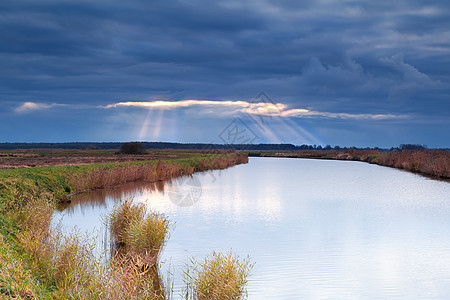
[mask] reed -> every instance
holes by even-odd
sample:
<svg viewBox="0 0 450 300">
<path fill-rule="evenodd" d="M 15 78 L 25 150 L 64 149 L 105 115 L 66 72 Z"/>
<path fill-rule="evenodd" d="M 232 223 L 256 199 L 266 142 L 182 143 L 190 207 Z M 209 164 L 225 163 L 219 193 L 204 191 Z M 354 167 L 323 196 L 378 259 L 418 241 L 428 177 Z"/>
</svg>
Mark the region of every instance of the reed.
<svg viewBox="0 0 450 300">
<path fill-rule="evenodd" d="M 200 160 L 195 166 L 195 170 L 200 172 L 208 170 L 217 169 L 224 169 L 235 165 L 248 163 L 248 155 L 241 154 L 237 153 L 233 153 L 232 155 L 228 154 L 218 154 L 212 155 L 206 159 Z"/>
<path fill-rule="evenodd" d="M 139 164 L 132 164 L 113 167 L 103 167 L 72 174 L 68 174 L 67 179 L 68 183 L 73 189 L 78 191 L 116 186 L 125 183 L 139 181 L 154 182 L 163 180 L 182 175 L 192 175 L 194 170 L 192 166 L 170 162 L 166 162 L 158 161 L 157 163 Z"/>
<path fill-rule="evenodd" d="M 397 168 L 430 176 L 446 179 L 450 179 L 450 151 L 446 150 L 403 150 L 399 151 L 381 152 L 376 162 L 381 165 Z"/>
<path fill-rule="evenodd" d="M 68 236 L 64 236 L 60 231 L 50 228 L 51 217 L 55 208 L 55 203 L 36 198 L 30 200 L 26 207 L 14 213 L 14 220 L 21 230 L 16 233 L 16 239 L 21 249 L 25 252 L 23 256 L 23 266 L 27 266 L 27 271 L 37 279 L 40 285 L 48 289 L 47 293 L 51 298 L 62 299 L 98 299 L 98 295 L 107 291 L 101 266 L 93 251 L 94 247 L 88 238 L 74 232 Z"/>
<path fill-rule="evenodd" d="M 147 209 L 143 203 L 134 204 L 131 199 L 123 202 L 113 210 L 109 217 L 108 223 L 110 231 L 120 255 L 130 258 L 138 257 L 147 268 L 153 267 L 156 263 L 158 259 L 158 255 L 168 239 L 170 228 L 169 221 L 164 215 L 154 212 L 147 212 Z"/>
<path fill-rule="evenodd" d="M 398 150 L 384 151 L 372 149 L 349 149 L 345 151 L 325 150 L 304 150 L 292 152 L 259 153 L 260 156 L 288 157 L 307 158 L 345 160 L 350 160 L 367 162 L 384 166 L 396 168 L 420 174 L 427 176 L 446 180 L 450 179 L 450 150 L 431 150 L 427 149 L 415 150 Z"/>
<path fill-rule="evenodd" d="M 146 268 L 147 265 L 137 256 L 134 257 L 130 256 L 126 261 L 122 256 L 119 260 L 117 256 L 111 262 L 109 277 L 111 285 L 110 299 L 167 299 L 167 295 L 156 267 Z"/>
<path fill-rule="evenodd" d="M 187 270 L 184 272 L 185 278 L 185 299 L 205 300 L 220 299 L 234 299 L 232 300 L 244 299 L 247 295 L 245 287 L 247 283 L 249 274 L 252 267 L 248 260 L 240 261 L 237 256 L 230 252 L 225 254 L 219 253 L 213 253 L 205 258 L 201 263 L 192 258 Z"/>
</svg>

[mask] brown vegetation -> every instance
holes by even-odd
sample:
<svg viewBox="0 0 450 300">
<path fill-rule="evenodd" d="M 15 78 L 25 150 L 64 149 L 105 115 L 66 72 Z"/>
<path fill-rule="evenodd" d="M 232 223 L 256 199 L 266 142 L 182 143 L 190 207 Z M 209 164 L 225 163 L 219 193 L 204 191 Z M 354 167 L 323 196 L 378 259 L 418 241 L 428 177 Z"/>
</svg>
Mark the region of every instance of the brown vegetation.
<svg viewBox="0 0 450 300">
<path fill-rule="evenodd" d="M 130 182 L 141 181 L 154 182 L 171 178 L 184 175 L 191 175 L 194 171 L 194 167 L 188 165 L 178 164 L 169 161 L 169 162 L 158 161 L 157 163 L 153 163 L 136 165 L 128 165 L 118 166 L 114 168 L 104 167 L 79 173 L 70 174 L 69 173 L 67 183 L 77 191 L 81 191 L 91 189 L 96 189 L 114 186 Z"/>
<path fill-rule="evenodd" d="M 231 155 L 218 155 L 210 157 L 210 158 L 199 161 L 195 167 L 195 171 L 202 172 L 207 170 L 218 169 L 224 169 L 235 165 L 248 163 L 248 156 L 244 154 L 235 153 Z"/>
<path fill-rule="evenodd" d="M 215 155 L 208 158 L 198 159 L 193 165 L 176 163 L 169 161 L 162 161 L 160 160 L 156 163 L 133 165 L 126 165 L 113 168 L 105 167 L 80 173 L 76 173 L 68 175 L 68 184 L 78 191 L 109 187 L 130 182 L 140 181 L 153 182 L 161 181 L 184 175 L 191 175 L 195 172 L 199 172 L 216 169 L 224 169 L 239 164 L 248 163 L 248 156 L 236 153 L 232 155 Z"/>
<path fill-rule="evenodd" d="M 123 202 L 113 210 L 109 217 L 108 223 L 113 240 L 115 244 L 115 250 L 119 255 L 132 258 L 137 256 L 147 268 L 153 267 L 157 262 L 159 253 L 167 241 L 170 229 L 168 220 L 165 216 L 155 212 L 147 212 L 147 207 L 143 204 L 133 204 L 132 200 L 128 200 Z"/>
<path fill-rule="evenodd" d="M 429 176 L 445 179 L 450 179 L 450 151 L 442 150 L 421 150 L 417 151 L 413 150 L 403 150 L 401 151 L 397 151 L 381 152 L 377 158 L 376 163 L 385 166 L 393 167 Z"/>
<path fill-rule="evenodd" d="M 344 160 L 362 161 L 389 167 L 391 167 L 413 172 L 427 176 L 446 180 L 450 180 L 450 151 L 446 150 L 430 150 L 426 149 L 416 150 L 402 150 L 384 151 L 368 149 L 369 150 L 349 149 L 347 151 L 325 150 L 304 150 L 292 152 L 278 152 L 274 153 L 264 152 L 257 154 L 264 157 L 283 157 L 306 158 Z"/>
</svg>

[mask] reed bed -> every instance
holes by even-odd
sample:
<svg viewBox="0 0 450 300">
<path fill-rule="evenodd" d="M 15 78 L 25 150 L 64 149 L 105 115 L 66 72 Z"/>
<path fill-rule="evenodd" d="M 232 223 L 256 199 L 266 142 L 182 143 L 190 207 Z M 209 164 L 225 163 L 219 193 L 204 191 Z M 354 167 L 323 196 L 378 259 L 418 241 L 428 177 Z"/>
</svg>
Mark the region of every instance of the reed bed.
<svg viewBox="0 0 450 300">
<path fill-rule="evenodd" d="M 195 171 L 199 171 L 200 172 L 208 170 L 217 169 L 224 169 L 235 165 L 248 163 L 248 155 L 240 154 L 235 152 L 234 155 L 225 155 L 227 154 L 215 155 L 206 159 L 198 161 L 195 167 Z"/>
<path fill-rule="evenodd" d="M 292 152 L 259 153 L 260 156 L 271 157 L 315 158 L 320 159 L 349 160 L 367 162 L 384 166 L 396 168 L 420 174 L 427 176 L 446 180 L 450 179 L 450 150 L 431 150 L 427 149 L 415 150 L 398 150 L 384 151 L 372 149 L 349 149 L 345 151 L 327 150 L 304 150 Z"/>
<path fill-rule="evenodd" d="M 199 262 L 192 258 L 187 270 L 184 272 L 185 278 L 185 299 L 198 300 L 229 299 L 237 300 L 246 298 L 247 292 L 245 288 L 252 266 L 248 260 L 240 261 L 239 258 L 231 252 L 224 254 L 214 252 L 208 256 L 201 262 Z"/>
<path fill-rule="evenodd" d="M 325 159 L 348 160 L 365 161 L 369 157 L 374 157 L 378 156 L 379 152 L 378 150 L 372 150 L 350 149 L 346 150 L 348 151 L 324 150 L 303 150 L 291 152 L 261 153 L 260 156 L 286 157 L 295 158 L 312 158 Z"/>
<path fill-rule="evenodd" d="M 400 151 L 381 152 L 377 159 L 378 164 L 385 166 L 393 167 L 430 176 L 446 179 L 450 179 L 450 151 L 442 150 L 404 150 Z"/>
<path fill-rule="evenodd" d="M 116 186 L 122 184 L 130 182 L 141 181 L 154 182 L 171 178 L 183 175 L 192 175 L 195 167 L 183 164 L 176 164 L 172 162 L 166 162 L 158 161 L 157 163 L 153 163 L 136 165 L 132 164 L 111 168 L 106 166 L 101 168 L 68 175 L 67 180 L 68 184 L 76 190 L 78 191 Z"/>
<path fill-rule="evenodd" d="M 201 158 L 191 158 L 185 163 L 177 163 L 169 161 L 161 161 L 144 164 L 130 164 L 117 166 L 113 168 L 106 166 L 100 168 L 67 174 L 67 182 L 70 187 L 77 191 L 110 187 L 130 182 L 141 181 L 152 182 L 161 181 L 184 175 L 191 175 L 195 172 L 199 172 L 216 169 L 224 169 L 239 164 L 248 163 L 248 156 L 243 154 L 234 153 L 232 154 L 211 154 Z"/>
</svg>

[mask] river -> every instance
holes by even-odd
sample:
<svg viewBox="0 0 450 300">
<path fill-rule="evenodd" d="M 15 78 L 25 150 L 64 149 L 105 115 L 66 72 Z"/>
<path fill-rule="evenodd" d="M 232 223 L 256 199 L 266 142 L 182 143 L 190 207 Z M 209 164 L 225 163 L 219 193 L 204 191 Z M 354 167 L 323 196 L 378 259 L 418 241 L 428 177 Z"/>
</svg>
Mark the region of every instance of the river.
<svg viewBox="0 0 450 300">
<path fill-rule="evenodd" d="M 202 258 L 213 250 L 225 252 L 231 249 L 243 259 L 249 258 L 254 264 L 248 286 L 249 299 L 270 299 L 329 298 L 338 299 L 361 298 L 450 298 L 450 184 L 394 169 L 359 162 L 284 158 L 250 158 L 249 163 L 224 170 L 210 171 L 176 179 L 171 182 L 155 184 L 136 183 L 115 188 L 81 194 L 74 198 L 71 205 L 61 212 L 55 212 L 55 223 L 60 223 L 63 230 L 68 231 L 76 226 L 79 230 L 97 234 L 99 249 L 107 245 L 107 233 L 102 220 L 118 201 L 131 198 L 167 215 L 174 227 L 161 259 L 162 276 L 174 279 L 174 298 L 178 298 L 183 283 L 182 272 L 190 257 Z"/>
</svg>

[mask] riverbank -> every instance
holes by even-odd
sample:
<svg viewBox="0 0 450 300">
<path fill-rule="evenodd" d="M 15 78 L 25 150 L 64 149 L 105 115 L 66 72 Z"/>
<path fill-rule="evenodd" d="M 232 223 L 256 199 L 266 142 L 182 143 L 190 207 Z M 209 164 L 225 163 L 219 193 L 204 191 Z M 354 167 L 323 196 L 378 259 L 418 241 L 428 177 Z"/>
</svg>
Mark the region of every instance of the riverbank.
<svg viewBox="0 0 450 300">
<path fill-rule="evenodd" d="M 424 176 L 435 179 L 450 181 L 450 151 L 446 150 L 430 150 L 426 149 L 420 150 L 404 150 L 390 151 L 350 149 L 346 151 L 326 150 L 311 150 L 291 151 L 269 152 L 250 152 L 248 156 L 267 157 L 280 157 L 297 158 L 320 159 L 343 160 L 348 160 L 365 162 L 378 165 L 400 169 L 418 174 Z"/>
<path fill-rule="evenodd" d="M 225 168 L 235 165 L 248 162 L 248 156 L 237 153 L 209 154 L 192 152 L 184 154 L 172 154 L 185 157 L 172 159 L 169 154 L 165 153 L 167 159 L 162 160 L 139 161 L 80 165 L 46 166 L 0 170 L 0 296 L 21 299 L 49 298 L 54 299 L 80 298 L 85 299 L 117 299 L 125 295 L 121 291 L 130 289 L 130 282 L 122 276 L 119 269 L 107 269 L 97 264 L 88 240 L 76 235 L 65 237 L 50 228 L 51 217 L 56 206 L 59 202 L 68 200 L 66 195 L 84 190 L 102 188 L 139 180 L 154 182 L 184 175 L 190 175 L 194 172 Z M 137 294 L 135 299 L 140 299 Z"/>
</svg>

